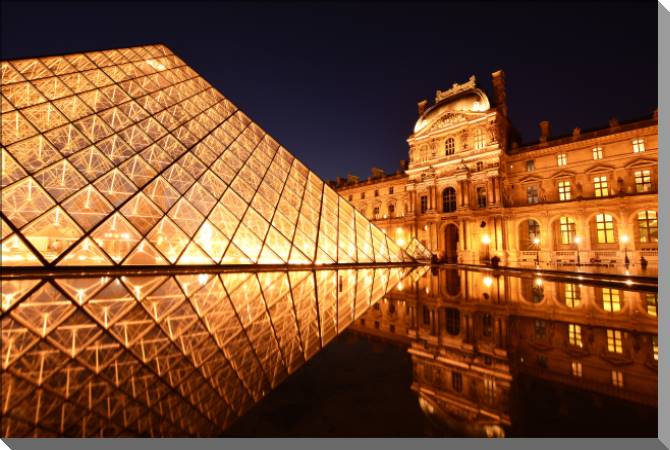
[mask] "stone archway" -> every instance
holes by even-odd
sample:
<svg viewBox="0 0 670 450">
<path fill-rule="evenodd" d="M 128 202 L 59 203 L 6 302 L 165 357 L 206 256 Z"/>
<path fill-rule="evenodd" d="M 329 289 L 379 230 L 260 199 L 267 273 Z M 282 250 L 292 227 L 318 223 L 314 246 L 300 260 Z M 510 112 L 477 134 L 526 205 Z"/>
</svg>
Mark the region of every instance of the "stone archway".
<svg viewBox="0 0 670 450">
<path fill-rule="evenodd" d="M 458 226 L 450 222 L 444 229 L 445 245 L 445 258 L 447 262 L 454 263 L 458 262 L 458 249 L 459 233 Z"/>
</svg>

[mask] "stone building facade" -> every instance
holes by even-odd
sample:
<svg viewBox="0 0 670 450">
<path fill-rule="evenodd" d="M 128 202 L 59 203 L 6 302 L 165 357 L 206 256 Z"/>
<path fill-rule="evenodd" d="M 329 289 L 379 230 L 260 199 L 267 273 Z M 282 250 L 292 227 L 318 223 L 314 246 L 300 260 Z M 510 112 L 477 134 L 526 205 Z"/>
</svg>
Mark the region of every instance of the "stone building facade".
<svg viewBox="0 0 670 450">
<path fill-rule="evenodd" d="M 658 120 L 656 111 L 646 119 L 623 123 L 611 118 L 609 127 L 587 131 L 576 128 L 571 135 L 552 138 L 548 121 L 540 122 L 541 137 L 537 143 L 520 145 L 508 116 L 504 72 L 492 73 L 493 100 L 478 86 L 474 77 L 445 91 L 437 91 L 433 106 L 425 100 L 418 103 L 419 117 L 409 138 L 409 161 L 394 175 L 384 175 L 375 170 L 369 179 L 361 181 L 354 177 L 332 183 L 340 193 L 402 246 L 415 237 L 435 254 L 452 261 L 475 262 L 498 255 L 504 262 L 540 261 L 553 263 L 598 262 L 638 262 L 643 255 L 650 262 L 657 260 L 658 232 L 657 203 Z"/>
</svg>

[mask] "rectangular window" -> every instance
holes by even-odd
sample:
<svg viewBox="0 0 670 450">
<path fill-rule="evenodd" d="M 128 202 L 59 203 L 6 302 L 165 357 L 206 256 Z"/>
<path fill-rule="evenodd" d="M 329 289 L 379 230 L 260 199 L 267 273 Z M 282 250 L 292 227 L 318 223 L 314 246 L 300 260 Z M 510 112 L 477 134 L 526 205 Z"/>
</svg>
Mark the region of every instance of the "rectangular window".
<svg viewBox="0 0 670 450">
<path fill-rule="evenodd" d="M 570 181 L 559 181 L 558 184 L 559 200 L 562 201 L 566 201 L 571 199 L 571 185 Z"/>
<path fill-rule="evenodd" d="M 374 207 L 373 210 L 373 215 L 376 220 L 379 216 L 379 211 L 380 211 L 379 207 Z"/>
<path fill-rule="evenodd" d="M 650 315 L 656 317 L 657 315 L 657 294 L 653 293 L 645 293 L 645 300 L 647 312 Z"/>
<path fill-rule="evenodd" d="M 634 172 L 636 191 L 638 193 L 651 191 L 651 170 L 641 170 Z"/>
<path fill-rule="evenodd" d="M 485 397 L 488 402 L 492 404 L 495 400 L 496 394 L 496 382 L 494 377 L 488 376 L 484 376 L 484 385 Z"/>
<path fill-rule="evenodd" d="M 640 235 L 640 243 L 658 243 L 658 223 L 656 211 L 650 210 L 645 211 L 638 212 L 638 224 Z"/>
<path fill-rule="evenodd" d="M 594 189 L 595 197 L 605 197 L 609 196 L 607 177 L 605 176 L 597 176 L 593 178 L 594 185 Z"/>
<path fill-rule="evenodd" d="M 644 139 L 640 138 L 636 139 L 635 138 L 632 142 L 633 148 L 633 152 L 636 153 L 640 153 L 645 151 L 645 144 Z"/>
<path fill-rule="evenodd" d="M 476 171 L 482 171 L 484 167 L 484 166 L 483 162 L 479 161 L 476 164 Z"/>
<path fill-rule="evenodd" d="M 353 195 L 351 194 L 349 194 L 348 199 L 350 202 L 353 200 Z"/>
<path fill-rule="evenodd" d="M 535 204 L 539 203 L 539 196 L 538 187 L 536 186 L 531 186 L 527 188 L 528 204 Z"/>
<path fill-rule="evenodd" d="M 620 291 L 616 289 L 606 288 L 602 288 L 602 294 L 603 310 L 610 312 L 618 312 L 621 310 Z"/>
<path fill-rule="evenodd" d="M 376 188 L 374 191 L 374 196 L 377 197 L 379 196 L 379 192 Z"/>
<path fill-rule="evenodd" d="M 531 172 L 535 170 L 535 164 L 534 160 L 527 160 L 526 163 L 526 170 L 529 172 Z"/>
<path fill-rule="evenodd" d="M 564 153 L 557 155 L 557 162 L 558 166 L 565 166 L 567 163 L 567 155 Z"/>
<path fill-rule="evenodd" d="M 612 378 L 612 382 L 613 386 L 621 388 L 623 387 L 623 373 L 621 370 L 617 369 L 613 369 L 611 372 Z"/>
<path fill-rule="evenodd" d="M 573 244 L 576 233 L 576 225 L 573 219 L 569 217 L 563 216 L 559 219 L 560 232 L 561 240 L 561 244 Z"/>
<path fill-rule="evenodd" d="M 394 216 L 395 208 L 395 206 L 393 205 L 389 205 L 388 208 L 389 216 L 392 217 Z"/>
<path fill-rule="evenodd" d="M 360 199 L 361 197 L 361 199 L 365 199 L 365 192 L 362 192 L 361 195 Z"/>
<path fill-rule="evenodd" d="M 426 212 L 428 209 L 428 197 L 426 196 L 421 196 L 420 201 L 420 210 L 422 214 L 426 213 Z"/>
<path fill-rule="evenodd" d="M 564 284 L 565 294 L 565 302 L 567 307 L 574 308 L 579 307 L 581 303 L 580 294 L 578 286 L 574 284 Z"/>
<path fill-rule="evenodd" d="M 658 361 L 658 336 L 656 335 L 654 336 L 652 336 L 652 346 L 653 356 L 655 361 Z"/>
<path fill-rule="evenodd" d="M 458 372 L 452 372 L 452 387 L 454 391 L 458 392 L 462 392 L 463 388 L 463 383 L 462 374 Z"/>
<path fill-rule="evenodd" d="M 477 204 L 479 208 L 485 208 L 487 205 L 487 193 L 486 188 L 482 187 L 478 187 L 476 191 L 477 195 Z"/>
<path fill-rule="evenodd" d="M 538 339 L 542 339 L 546 337 L 546 322 L 543 320 L 536 319 L 535 322 L 535 338 Z"/>
<path fill-rule="evenodd" d="M 389 194 L 394 194 L 394 187 L 392 186 L 390 187 L 389 188 Z"/>
<path fill-rule="evenodd" d="M 423 324 L 426 325 L 430 325 L 430 311 L 428 307 L 424 306 L 422 307 L 423 319 Z"/>
<path fill-rule="evenodd" d="M 596 222 L 597 242 L 601 244 L 608 243 L 614 243 L 614 224 L 612 216 L 608 214 L 596 214 Z"/>
<path fill-rule="evenodd" d="M 572 375 L 577 378 L 581 378 L 582 376 L 582 363 L 577 361 L 572 361 L 571 365 L 572 369 Z"/>
<path fill-rule="evenodd" d="M 599 160 L 603 159 L 603 151 L 602 147 L 594 147 L 592 151 L 593 156 L 593 160 Z"/>
<path fill-rule="evenodd" d="M 621 330 L 607 329 L 607 335 L 608 351 L 613 353 L 617 353 L 619 354 L 623 353 L 623 346 L 622 344 L 623 338 Z"/>
<path fill-rule="evenodd" d="M 569 344 L 576 347 L 581 348 L 583 347 L 582 337 L 581 330 L 581 326 L 576 324 L 569 324 L 568 335 L 569 333 Z"/>
<path fill-rule="evenodd" d="M 475 129 L 474 141 L 474 145 L 475 149 L 482 149 L 486 146 L 485 137 L 484 131 L 480 128 Z"/>
<path fill-rule="evenodd" d="M 482 318 L 483 330 L 483 335 L 487 337 L 491 337 L 493 333 L 493 322 L 491 314 L 487 313 L 485 313 Z"/>
</svg>

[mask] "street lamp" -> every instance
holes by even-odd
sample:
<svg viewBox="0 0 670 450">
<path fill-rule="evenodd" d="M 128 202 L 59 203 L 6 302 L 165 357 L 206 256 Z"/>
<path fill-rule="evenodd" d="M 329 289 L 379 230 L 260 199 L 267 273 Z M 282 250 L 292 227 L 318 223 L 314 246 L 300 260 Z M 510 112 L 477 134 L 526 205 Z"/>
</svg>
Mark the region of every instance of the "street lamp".
<svg viewBox="0 0 670 450">
<path fill-rule="evenodd" d="M 481 239 L 481 241 L 485 246 L 486 244 L 486 262 L 490 261 L 490 247 L 489 245 L 491 241 L 490 237 L 488 234 L 484 234 Z"/>
<path fill-rule="evenodd" d="M 534 237 L 532 242 L 536 247 L 536 264 L 540 265 L 539 264 L 540 262 L 539 255 L 539 247 L 540 241 L 539 237 Z"/>
<path fill-rule="evenodd" d="M 626 235 L 622 235 L 621 238 L 622 243 L 624 244 L 625 258 L 624 260 L 626 268 L 630 263 L 630 262 L 627 251 L 627 244 L 629 240 L 629 237 Z"/>
<path fill-rule="evenodd" d="M 577 266 L 580 266 L 580 254 L 579 245 L 581 242 L 581 237 L 579 236 L 575 236 L 574 241 L 577 247 Z"/>
</svg>

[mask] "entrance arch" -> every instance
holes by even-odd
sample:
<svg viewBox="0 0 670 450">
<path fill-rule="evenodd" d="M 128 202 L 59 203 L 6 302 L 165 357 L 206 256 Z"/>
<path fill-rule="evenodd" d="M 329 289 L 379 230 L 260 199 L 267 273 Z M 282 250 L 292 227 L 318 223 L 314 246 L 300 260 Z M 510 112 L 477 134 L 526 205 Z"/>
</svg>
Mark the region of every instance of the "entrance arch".
<svg viewBox="0 0 670 450">
<path fill-rule="evenodd" d="M 458 250 L 459 232 L 458 227 L 454 224 L 451 223 L 446 226 L 444 230 L 445 236 L 445 258 L 447 262 L 453 263 L 458 262 Z"/>
</svg>

